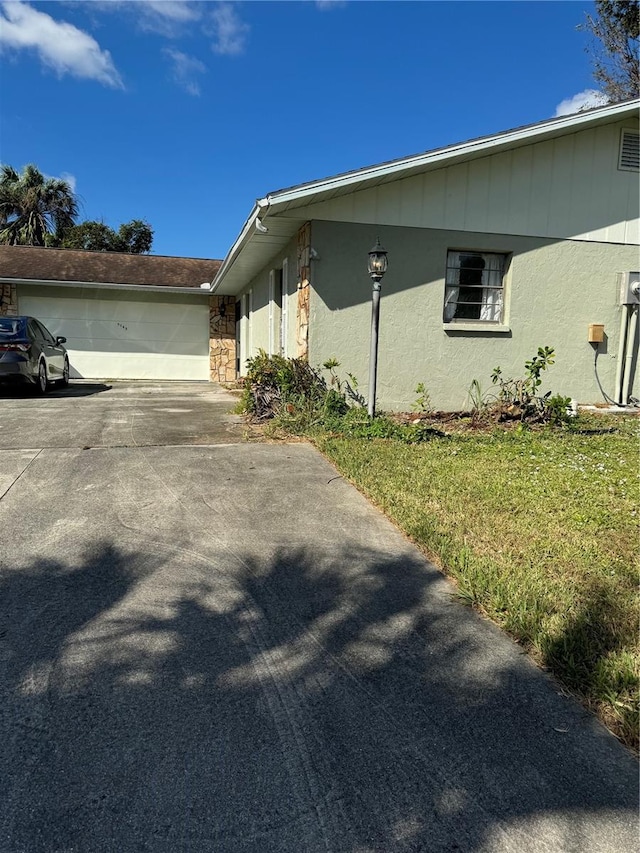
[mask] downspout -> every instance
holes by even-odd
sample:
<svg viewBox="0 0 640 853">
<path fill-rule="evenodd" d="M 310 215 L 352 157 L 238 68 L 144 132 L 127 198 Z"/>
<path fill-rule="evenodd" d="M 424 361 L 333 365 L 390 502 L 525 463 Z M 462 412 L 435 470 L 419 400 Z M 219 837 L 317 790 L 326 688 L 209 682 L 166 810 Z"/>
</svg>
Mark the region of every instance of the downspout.
<svg viewBox="0 0 640 853">
<path fill-rule="evenodd" d="M 631 388 L 631 384 L 632 370 L 636 340 L 638 321 L 638 306 L 633 306 L 631 316 L 627 338 L 626 354 L 625 361 L 623 385 L 621 401 L 621 405 L 627 405 Z"/>
<path fill-rule="evenodd" d="M 268 214 L 271 203 L 270 198 L 268 197 L 256 200 L 257 214 L 254 220 L 255 228 L 258 233 L 267 233 L 269 229 L 263 224 Z"/>
<path fill-rule="evenodd" d="M 622 405 L 622 394 L 623 374 L 625 363 L 625 357 L 629 311 L 630 307 L 628 304 L 622 304 L 622 309 L 620 329 L 618 355 L 616 371 L 614 398 L 616 404 Z"/>
</svg>

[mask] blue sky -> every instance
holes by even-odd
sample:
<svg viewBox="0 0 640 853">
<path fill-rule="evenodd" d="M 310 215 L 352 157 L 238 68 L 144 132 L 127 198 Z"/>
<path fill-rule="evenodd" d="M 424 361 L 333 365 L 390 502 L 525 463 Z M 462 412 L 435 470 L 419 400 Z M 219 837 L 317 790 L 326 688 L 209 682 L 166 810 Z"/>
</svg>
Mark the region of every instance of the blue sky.
<svg viewBox="0 0 640 853">
<path fill-rule="evenodd" d="M 68 176 L 81 200 L 81 218 L 102 219 L 113 227 L 137 217 L 148 220 L 155 230 L 153 254 L 223 258 L 257 198 L 272 190 L 552 117 L 558 112 L 576 111 L 594 87 L 587 53 L 588 36 L 576 29 L 594 4 L 580 1 L 426 2 L 187 2 L 168 0 L 65 2 L 0 2 L 0 161 L 20 168 L 31 161 L 49 176 Z"/>
</svg>

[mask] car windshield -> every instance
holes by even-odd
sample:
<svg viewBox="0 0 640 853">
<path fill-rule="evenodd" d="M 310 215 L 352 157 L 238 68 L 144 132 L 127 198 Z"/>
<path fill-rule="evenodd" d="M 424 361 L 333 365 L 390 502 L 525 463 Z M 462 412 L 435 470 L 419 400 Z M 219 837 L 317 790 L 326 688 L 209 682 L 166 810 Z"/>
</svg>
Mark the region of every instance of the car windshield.
<svg viewBox="0 0 640 853">
<path fill-rule="evenodd" d="M 20 318 L 14 318 L 0 317 L 0 337 L 4 338 L 22 336 L 24 335 L 24 320 Z"/>
</svg>

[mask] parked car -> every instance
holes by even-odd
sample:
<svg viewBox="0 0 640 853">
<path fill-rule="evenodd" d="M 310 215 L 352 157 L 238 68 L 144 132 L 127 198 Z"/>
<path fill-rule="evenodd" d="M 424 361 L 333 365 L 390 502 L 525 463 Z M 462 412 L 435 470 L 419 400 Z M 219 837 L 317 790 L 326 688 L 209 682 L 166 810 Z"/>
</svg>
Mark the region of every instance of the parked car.
<svg viewBox="0 0 640 853">
<path fill-rule="evenodd" d="M 0 383 L 21 382 L 34 385 L 39 393 L 44 394 L 50 383 L 55 382 L 63 386 L 67 386 L 69 379 L 69 358 L 65 347 L 66 337 L 54 337 L 41 322 L 34 318 L 25 316 L 16 317 L 0 317 Z"/>
</svg>

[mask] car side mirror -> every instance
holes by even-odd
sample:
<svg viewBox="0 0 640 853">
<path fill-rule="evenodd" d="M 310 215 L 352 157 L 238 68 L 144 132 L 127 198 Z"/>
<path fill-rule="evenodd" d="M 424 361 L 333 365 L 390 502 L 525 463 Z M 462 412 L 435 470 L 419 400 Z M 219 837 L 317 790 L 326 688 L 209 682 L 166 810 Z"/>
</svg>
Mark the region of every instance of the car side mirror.
<svg viewBox="0 0 640 853">
<path fill-rule="evenodd" d="M 57 336 L 56 339 L 56 345 L 64 344 L 67 342 L 67 338 L 63 336 Z"/>
</svg>

